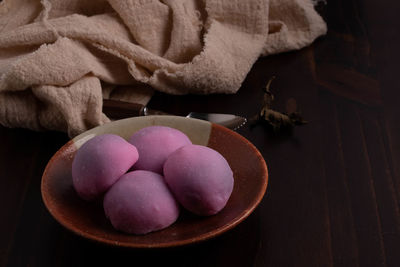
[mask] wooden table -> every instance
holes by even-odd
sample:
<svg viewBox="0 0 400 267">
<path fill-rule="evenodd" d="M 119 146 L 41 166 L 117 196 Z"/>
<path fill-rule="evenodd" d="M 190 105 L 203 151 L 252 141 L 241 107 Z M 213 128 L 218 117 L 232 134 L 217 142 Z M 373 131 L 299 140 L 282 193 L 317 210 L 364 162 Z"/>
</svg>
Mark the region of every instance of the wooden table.
<svg viewBox="0 0 400 267">
<path fill-rule="evenodd" d="M 187 96 L 168 96 L 156 94 L 149 106 L 182 115 L 191 111 L 235 113 L 250 117 L 256 114 L 260 108 L 263 87 L 271 76 L 277 76 L 271 87 L 276 98 L 275 109 L 284 110 L 287 99 L 294 98 L 309 124 L 296 128 L 292 136 L 276 136 L 262 126 L 241 128 L 238 132 L 251 141 L 262 153 L 269 167 L 270 181 L 267 194 L 260 205 L 251 216 L 234 229 L 212 240 L 189 246 L 169 249 L 149 250 L 136 250 L 108 247 L 85 240 L 64 229 L 50 215 L 43 205 L 40 193 L 41 176 L 48 159 L 69 139 L 65 134 L 52 132 L 40 133 L 27 130 L 0 128 L 1 147 L 0 152 L 0 266 L 117 266 L 123 263 L 132 266 L 367 266 L 400 266 L 400 84 L 399 80 L 400 44 L 400 5 L 398 1 L 350 0 L 336 0 L 319 9 L 328 24 L 329 33 L 304 50 L 258 59 L 237 95 Z"/>
</svg>

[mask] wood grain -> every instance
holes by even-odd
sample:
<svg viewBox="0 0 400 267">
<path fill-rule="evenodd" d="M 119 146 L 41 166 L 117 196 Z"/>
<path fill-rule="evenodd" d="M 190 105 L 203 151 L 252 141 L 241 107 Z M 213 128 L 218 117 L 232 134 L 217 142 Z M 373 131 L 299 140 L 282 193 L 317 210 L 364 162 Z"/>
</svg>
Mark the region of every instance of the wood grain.
<svg viewBox="0 0 400 267">
<path fill-rule="evenodd" d="M 234 113 L 248 117 L 258 114 L 262 98 L 262 89 L 273 74 L 277 77 L 271 86 L 275 97 L 274 108 L 284 112 L 287 100 L 293 98 L 309 124 L 296 128 L 292 134 L 276 135 L 261 125 L 243 127 L 238 132 L 256 145 L 268 163 L 270 177 L 267 195 L 254 213 L 237 227 L 215 239 L 191 246 L 158 250 L 129 250 L 109 247 L 90 242 L 74 235 L 58 225 L 44 208 L 40 194 L 41 173 L 52 154 L 68 140 L 66 135 L 52 132 L 38 133 L 25 130 L 0 128 L 0 199 L 2 214 L 0 222 L 0 266 L 116 266 L 126 264 L 138 266 L 277 266 L 380 266 L 395 267 L 400 266 L 400 91 L 398 68 L 400 60 L 400 37 L 399 2 L 388 0 L 336 0 L 318 9 L 328 23 L 329 33 L 305 49 L 259 59 L 251 70 L 238 93 L 234 95 L 186 96 L 173 96 L 156 93 L 148 107 L 183 116 L 191 111 Z"/>
</svg>

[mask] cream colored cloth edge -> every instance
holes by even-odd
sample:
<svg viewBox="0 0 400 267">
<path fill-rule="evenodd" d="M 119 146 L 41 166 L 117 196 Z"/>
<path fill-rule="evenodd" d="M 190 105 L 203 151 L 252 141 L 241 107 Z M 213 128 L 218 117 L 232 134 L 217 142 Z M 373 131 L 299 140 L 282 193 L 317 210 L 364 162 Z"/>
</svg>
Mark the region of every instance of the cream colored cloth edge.
<svg viewBox="0 0 400 267">
<path fill-rule="evenodd" d="M 43 0 L 40 4 L 44 7 L 34 23 L 0 33 L 0 49 L 8 49 L 18 47 L 33 47 L 33 53 L 21 53 L 7 59 L 0 57 L 6 64 L 0 65 L 0 124 L 11 127 L 25 127 L 38 130 L 48 129 L 66 131 L 71 137 L 91 127 L 110 121 L 101 112 L 103 96 L 111 96 L 113 92 L 103 93 L 100 80 L 113 84 L 147 84 L 159 91 L 175 94 L 195 93 L 199 94 L 218 93 L 235 93 L 238 89 L 253 64 L 260 55 L 267 55 L 301 48 L 311 43 L 319 36 L 326 32 L 326 25 L 316 12 L 310 0 L 278 0 L 264 1 L 260 0 L 240 1 L 204 1 L 203 14 L 198 11 L 199 6 L 190 1 L 190 6 L 183 1 L 165 1 L 161 6 L 159 1 L 113 1 L 109 2 L 117 13 L 100 13 L 90 17 L 74 14 L 57 18 L 47 19 L 52 11 L 50 1 Z M 166 6 L 174 11 L 175 15 L 170 35 L 174 37 L 164 55 L 160 47 L 142 47 L 153 40 L 147 35 L 140 36 L 134 32 L 135 27 L 146 30 L 151 27 L 135 20 L 129 21 L 129 16 L 123 12 L 140 9 L 153 11 L 156 7 L 160 7 L 159 13 L 164 15 Z M 142 91 L 140 95 L 119 92 L 119 100 L 123 94 L 126 99 L 141 99 L 142 103 L 147 103 L 153 93 L 151 89 Z M 37 2 L 31 1 L 27 7 L 21 11 L 24 16 L 35 16 L 27 11 L 38 7 Z M 1 3 L 0 14 L 6 14 L 11 8 L 6 0 Z M 0 29 L 8 26 L 0 19 Z M 151 22 L 153 18 L 143 17 L 143 21 Z M 158 35 L 166 35 L 165 29 Z M 205 33 L 201 41 L 201 30 Z M 20 4 L 29 2 L 18 0 Z M 55 0 L 51 4 L 61 4 Z M 202 20 L 206 12 L 206 20 Z M 103 58 L 109 60 L 105 64 Z M 286 15 L 279 13 L 284 10 Z M 185 53 L 180 53 L 179 47 Z M 108 32 L 116 33 L 111 36 Z"/>
</svg>

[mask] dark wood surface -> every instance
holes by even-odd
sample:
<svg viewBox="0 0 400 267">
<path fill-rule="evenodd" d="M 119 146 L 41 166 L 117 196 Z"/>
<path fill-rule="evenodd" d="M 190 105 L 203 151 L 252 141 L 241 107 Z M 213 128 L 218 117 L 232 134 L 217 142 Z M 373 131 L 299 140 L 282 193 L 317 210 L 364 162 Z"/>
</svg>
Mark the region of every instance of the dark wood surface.
<svg viewBox="0 0 400 267">
<path fill-rule="evenodd" d="M 157 94 L 150 103 L 151 107 L 178 114 L 194 111 L 235 113 L 249 117 L 255 115 L 260 107 L 262 95 L 261 89 L 272 75 L 276 76 L 272 89 L 276 97 L 275 108 L 283 110 L 288 99 L 294 98 L 309 124 L 296 128 L 291 136 L 276 136 L 263 126 L 245 127 L 238 131 L 261 151 L 269 167 L 270 181 L 267 194 L 253 214 L 236 228 L 215 239 L 194 245 L 170 249 L 148 250 L 135 250 L 110 247 L 85 240 L 67 231 L 52 218 L 44 207 L 40 193 L 41 175 L 48 160 L 69 139 L 65 134 L 52 132 L 40 133 L 27 130 L 0 127 L 0 266 L 237 266 L 400 266 L 400 84 L 399 80 L 400 46 L 400 5 L 398 1 L 386 0 L 336 0 L 319 9 L 329 26 L 328 35 L 318 40 L 311 46 L 302 50 L 259 59 L 252 69 L 239 92 L 234 95 L 188 96 L 168 96 Z"/>
</svg>

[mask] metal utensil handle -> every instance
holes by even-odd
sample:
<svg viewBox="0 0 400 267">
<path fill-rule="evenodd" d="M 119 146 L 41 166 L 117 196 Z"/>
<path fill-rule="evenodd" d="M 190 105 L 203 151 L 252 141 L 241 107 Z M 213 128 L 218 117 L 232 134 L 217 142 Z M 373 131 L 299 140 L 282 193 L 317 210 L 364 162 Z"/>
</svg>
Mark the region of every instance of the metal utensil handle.
<svg viewBox="0 0 400 267">
<path fill-rule="evenodd" d="M 109 117 L 115 119 L 121 119 L 130 117 L 141 116 L 145 115 L 145 106 L 141 104 L 125 102 L 116 100 L 104 99 L 103 102 L 103 112 Z"/>
</svg>

